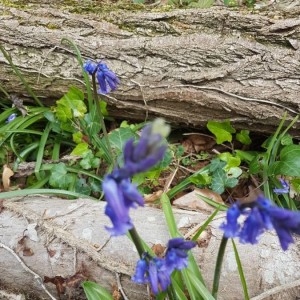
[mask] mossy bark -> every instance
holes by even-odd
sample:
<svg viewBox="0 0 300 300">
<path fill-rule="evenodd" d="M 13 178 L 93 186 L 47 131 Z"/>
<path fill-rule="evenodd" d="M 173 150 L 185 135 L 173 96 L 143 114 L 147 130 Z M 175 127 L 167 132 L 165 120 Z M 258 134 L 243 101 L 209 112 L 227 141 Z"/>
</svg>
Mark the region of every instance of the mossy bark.
<svg viewBox="0 0 300 300">
<path fill-rule="evenodd" d="M 274 3 L 264 9 L 253 11 L 245 8 L 240 10 L 223 7 L 214 7 L 207 9 L 166 10 L 166 7 L 157 7 L 151 11 L 142 11 L 139 6 L 133 6 L 126 2 L 123 6 L 100 7 L 89 5 L 91 1 L 69 5 L 67 1 L 56 7 L 54 3 L 48 4 L 41 1 L 28 1 L 25 6 L 5 5 L 3 0 L 0 5 L 0 41 L 37 95 L 47 104 L 52 104 L 64 94 L 70 85 L 83 86 L 81 72 L 72 49 L 68 46 L 60 43 L 62 38 L 72 39 L 79 47 L 84 58 L 90 58 L 96 60 L 105 60 L 121 79 L 121 86 L 117 91 L 106 98 L 111 116 L 129 119 L 143 120 L 148 117 L 163 116 L 174 124 L 201 127 L 210 119 L 220 120 L 229 119 L 237 128 L 273 132 L 286 110 L 291 120 L 299 111 L 300 71 L 299 39 L 300 39 L 299 1 L 292 1 L 278 4 Z M 24 97 L 28 96 L 24 87 L 0 52 L 0 84 L 10 93 L 14 93 Z"/>
</svg>

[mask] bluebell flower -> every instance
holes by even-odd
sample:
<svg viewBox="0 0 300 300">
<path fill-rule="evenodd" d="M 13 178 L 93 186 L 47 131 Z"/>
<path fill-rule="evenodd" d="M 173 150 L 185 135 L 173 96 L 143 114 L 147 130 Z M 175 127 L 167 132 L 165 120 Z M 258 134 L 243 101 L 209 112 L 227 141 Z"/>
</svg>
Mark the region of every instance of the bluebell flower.
<svg viewBox="0 0 300 300">
<path fill-rule="evenodd" d="M 136 145 L 133 139 L 130 139 L 126 144 L 124 148 L 124 164 L 127 171 L 132 176 L 137 173 L 143 172 L 149 169 L 161 161 L 167 148 L 164 142 L 164 136 L 168 134 L 169 127 L 166 125 L 162 119 L 156 119 L 153 123 L 146 126 L 142 131 L 141 136 L 138 143 Z"/>
<path fill-rule="evenodd" d="M 231 238 L 236 237 L 240 229 L 240 226 L 237 221 L 239 217 L 241 214 L 241 210 L 239 205 L 237 204 L 239 203 L 234 203 L 227 211 L 226 220 L 227 222 L 222 224 L 220 228 L 223 230 L 224 230 L 224 234 L 226 238 Z"/>
<path fill-rule="evenodd" d="M 151 287 L 152 292 L 156 295 L 161 291 L 165 291 L 171 283 L 170 273 L 168 268 L 166 268 L 165 259 L 155 257 L 153 258 L 146 252 L 141 259 L 137 262 L 135 274 L 131 277 L 133 281 L 140 284 L 144 284 L 149 283 Z"/>
<path fill-rule="evenodd" d="M 129 208 L 136 208 L 139 204 L 139 206 L 143 206 L 144 202 L 143 198 L 137 190 L 135 186 L 131 183 L 129 179 L 116 180 L 112 175 L 107 175 L 104 179 L 102 184 L 103 190 L 107 204 L 105 210 L 105 214 L 110 218 L 113 225 L 113 228 L 106 227 L 107 230 L 114 236 L 126 234 L 128 230 L 132 228 L 133 226 L 129 213 Z"/>
<path fill-rule="evenodd" d="M 97 79 L 97 81 L 99 85 L 98 93 L 101 94 L 107 94 L 112 91 L 115 91 L 120 83 L 120 81 L 116 74 L 108 68 L 108 66 L 103 62 L 101 62 L 97 64 L 91 60 L 87 60 L 84 64 L 83 66 L 84 70 L 90 74 L 91 75 L 95 75 Z"/>
<path fill-rule="evenodd" d="M 12 114 L 7 118 L 6 123 L 9 123 L 13 121 L 17 116 L 17 115 L 18 114 L 14 113 Z"/>
<path fill-rule="evenodd" d="M 191 241 L 186 241 L 182 238 L 175 238 L 170 240 L 169 240 L 165 257 L 164 258 L 152 257 L 147 253 L 144 253 L 141 259 L 137 263 L 136 270 L 132 280 L 137 283 L 150 283 L 151 288 L 152 292 L 156 295 L 161 291 L 166 291 L 171 283 L 171 275 L 174 270 L 181 270 L 187 267 L 188 261 L 188 251 L 197 244 Z"/>
<path fill-rule="evenodd" d="M 279 194 L 285 194 L 289 193 L 289 187 L 290 189 L 288 182 L 281 178 L 279 180 L 282 186 L 282 188 L 274 188 L 273 191 L 274 193 Z"/>
<path fill-rule="evenodd" d="M 144 205 L 144 200 L 142 196 L 138 191 L 135 185 L 131 184 L 131 177 L 140 172 L 145 171 L 152 167 L 162 159 L 166 148 L 162 134 L 158 132 L 162 129 L 166 134 L 165 126 L 166 126 L 160 118 L 151 124 L 146 126 L 141 135 L 140 141 L 136 144 L 130 139 L 126 144 L 124 150 L 124 167 L 116 169 L 110 174 L 105 177 L 102 184 L 104 194 L 107 204 L 105 211 L 105 213 L 111 220 L 113 227 L 106 229 L 113 235 L 122 235 L 127 233 L 133 226 L 129 213 L 130 208 L 134 208 Z M 158 130 L 156 128 L 158 123 L 160 125 Z"/>
<path fill-rule="evenodd" d="M 300 213 L 298 212 L 278 207 L 272 204 L 270 200 L 260 195 L 255 202 L 243 204 L 239 203 L 235 203 L 232 207 L 228 209 L 227 214 L 226 222 L 222 224 L 220 228 L 224 230 L 224 236 L 228 238 L 235 237 L 239 237 L 241 242 L 255 244 L 258 242 L 258 237 L 266 230 L 274 229 L 278 236 L 282 249 L 287 251 L 289 244 L 294 242 L 292 234 L 300 234 Z M 242 225 L 238 223 L 238 219 L 241 214 L 246 217 Z"/>
<path fill-rule="evenodd" d="M 174 238 L 170 240 L 169 240 L 167 248 L 166 257 L 165 255 L 166 263 L 167 267 L 172 269 L 172 271 L 176 269 L 178 270 L 182 270 L 182 269 L 187 267 L 188 261 L 188 256 L 187 251 L 196 246 L 196 243 L 192 241 L 187 241 L 182 238 Z"/>
</svg>

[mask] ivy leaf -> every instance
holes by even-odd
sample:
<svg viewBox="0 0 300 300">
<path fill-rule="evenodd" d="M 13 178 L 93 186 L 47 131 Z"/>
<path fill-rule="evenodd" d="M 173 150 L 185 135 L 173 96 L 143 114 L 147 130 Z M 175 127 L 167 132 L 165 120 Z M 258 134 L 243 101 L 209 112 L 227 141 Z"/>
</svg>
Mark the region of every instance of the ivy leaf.
<svg viewBox="0 0 300 300">
<path fill-rule="evenodd" d="M 239 157 L 234 157 L 231 153 L 227 152 L 223 152 L 218 156 L 221 160 L 226 162 L 226 166 L 224 167 L 225 171 L 227 171 L 231 168 L 240 166 L 241 161 Z"/>
<path fill-rule="evenodd" d="M 214 173 L 212 177 L 211 188 L 213 191 L 219 194 L 221 194 L 224 192 L 225 188 L 225 183 L 227 179 L 227 177 L 225 171 L 222 169 L 217 169 Z"/>
<path fill-rule="evenodd" d="M 77 156 L 81 156 L 85 154 L 89 149 L 88 150 L 89 145 L 87 143 L 83 142 L 80 143 L 76 145 L 76 146 L 70 154 L 70 155 Z"/>
<path fill-rule="evenodd" d="M 91 187 L 87 184 L 85 179 L 84 178 L 80 178 L 76 180 L 75 187 L 75 192 L 86 195 L 90 195 L 91 191 Z"/>
<path fill-rule="evenodd" d="M 91 112 L 87 113 L 84 117 L 84 121 L 86 122 L 86 127 L 87 131 L 90 136 L 97 135 L 100 131 L 101 127 L 100 118 L 97 114 L 97 110 L 94 108 Z"/>
<path fill-rule="evenodd" d="M 82 141 L 83 136 L 82 132 L 78 131 L 72 134 L 73 141 L 77 144 L 81 143 Z"/>
<path fill-rule="evenodd" d="M 218 158 L 214 158 L 216 159 L 211 160 L 211 162 L 209 166 L 209 168 L 210 172 L 214 172 L 218 169 L 222 169 L 227 163 L 223 161 Z"/>
<path fill-rule="evenodd" d="M 66 167 L 67 166 L 63 163 L 59 163 L 59 164 L 54 165 L 52 169 L 51 170 L 51 174 L 49 180 L 49 184 L 53 187 L 63 189 L 68 189 L 70 185 L 74 182 L 75 177 L 71 174 L 68 174 Z"/>
<path fill-rule="evenodd" d="M 66 122 L 74 117 L 75 118 L 83 118 L 87 110 L 86 106 L 84 103 L 84 96 L 83 92 L 79 89 L 75 87 L 70 87 L 69 91 L 63 96 L 60 100 L 56 101 L 57 106 L 56 109 L 56 115 L 59 120 L 63 122 Z"/>
<path fill-rule="evenodd" d="M 289 176 L 300 177 L 300 145 L 288 145 L 283 148 L 280 153 L 280 160 L 276 162 L 273 163 L 269 168 L 269 174 L 272 175 L 284 175 Z"/>
<path fill-rule="evenodd" d="M 114 148 L 120 151 L 122 151 L 126 142 L 130 139 L 136 137 L 136 134 L 128 127 L 124 128 L 119 128 L 113 131 L 108 135 L 112 148 Z"/>
<path fill-rule="evenodd" d="M 252 141 L 249 135 L 250 131 L 248 130 L 241 130 L 240 132 L 236 134 L 236 139 L 240 142 L 245 145 L 249 145 L 253 142 Z"/>
<path fill-rule="evenodd" d="M 212 121 L 208 121 L 207 126 L 208 129 L 215 135 L 217 144 L 221 144 L 224 142 L 231 142 L 232 140 L 232 133 L 235 133 L 235 130 L 231 125 L 229 120 L 227 120 L 222 122 Z"/>
<path fill-rule="evenodd" d="M 87 170 L 90 169 L 99 167 L 100 163 L 100 159 L 99 158 L 94 156 L 92 152 L 92 151 L 88 150 L 90 151 L 86 152 L 83 156 L 83 158 L 79 163 L 82 168 Z"/>
</svg>

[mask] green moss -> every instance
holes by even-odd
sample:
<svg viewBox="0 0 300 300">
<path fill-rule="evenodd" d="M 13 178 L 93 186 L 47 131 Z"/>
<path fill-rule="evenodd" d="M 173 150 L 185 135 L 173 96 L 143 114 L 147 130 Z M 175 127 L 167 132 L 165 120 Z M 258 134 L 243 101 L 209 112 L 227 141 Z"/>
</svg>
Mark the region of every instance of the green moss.
<svg viewBox="0 0 300 300">
<path fill-rule="evenodd" d="M 50 23 L 49 23 L 45 26 L 49 29 L 54 29 L 52 30 L 56 29 L 60 29 L 61 28 L 58 24 Z"/>
<path fill-rule="evenodd" d="M 27 1 L 17 0 L 19 1 L 5 0 L 0 0 L 0 3 L 4 6 L 16 8 L 23 8 L 27 7 Z"/>
</svg>

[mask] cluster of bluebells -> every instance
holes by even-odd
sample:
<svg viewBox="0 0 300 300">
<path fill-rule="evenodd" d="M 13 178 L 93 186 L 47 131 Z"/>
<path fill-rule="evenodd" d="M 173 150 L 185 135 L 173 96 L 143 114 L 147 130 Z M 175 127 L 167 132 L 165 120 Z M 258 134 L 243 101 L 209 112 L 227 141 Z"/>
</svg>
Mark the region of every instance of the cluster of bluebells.
<svg viewBox="0 0 300 300">
<path fill-rule="evenodd" d="M 300 213 L 298 212 L 278 207 L 272 204 L 270 200 L 260 195 L 255 202 L 243 204 L 236 202 L 227 210 L 226 222 L 221 225 L 221 229 L 223 229 L 225 238 L 229 238 L 238 237 L 242 243 L 249 243 L 254 244 L 258 242 L 258 237 L 266 230 L 274 229 L 278 236 L 282 249 L 287 250 L 290 243 L 294 242 L 292 234 L 300 234 Z M 245 216 L 243 224 L 238 223 L 239 216 Z"/>
<path fill-rule="evenodd" d="M 132 220 L 129 215 L 129 209 L 144 205 L 144 200 L 142 196 L 138 191 L 135 185 L 131 184 L 131 179 L 134 175 L 149 169 L 161 161 L 167 148 L 163 138 L 168 134 L 169 128 L 162 119 L 157 119 L 152 123 L 147 125 L 142 131 L 139 141 L 136 144 L 132 138 L 125 145 L 123 153 L 123 159 L 124 163 L 123 167 L 115 169 L 113 172 L 105 176 L 102 186 L 107 204 L 105 209 L 105 213 L 110 219 L 113 225 L 113 228 L 105 228 L 114 236 L 126 234 L 129 229 L 133 228 Z"/>
<path fill-rule="evenodd" d="M 100 94 L 104 94 L 104 95 L 116 90 L 118 85 L 120 84 L 120 81 L 116 74 L 108 68 L 108 66 L 103 62 L 96 63 L 90 60 L 88 60 L 84 63 L 83 67 L 85 71 L 91 75 L 95 75 L 96 76 L 99 87 L 98 92 Z"/>
<path fill-rule="evenodd" d="M 181 270 L 187 267 L 188 261 L 188 256 L 187 251 L 196 246 L 195 242 L 190 241 L 186 241 L 182 238 L 175 238 L 170 240 L 169 240 L 165 257 L 163 258 L 155 257 L 151 257 L 148 253 L 144 253 L 141 259 L 137 262 L 136 271 L 132 279 L 134 282 L 142 284 L 150 284 L 152 292 L 156 295 L 161 291 L 165 291 L 170 286 L 171 282 L 170 276 L 174 270 Z"/>
</svg>

